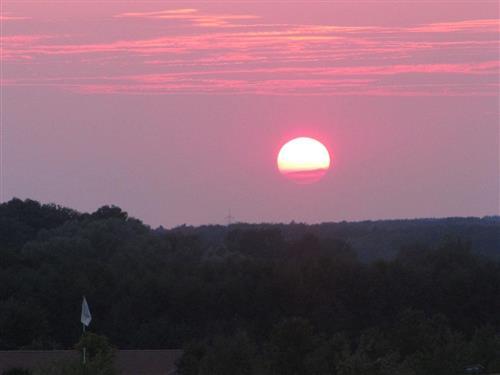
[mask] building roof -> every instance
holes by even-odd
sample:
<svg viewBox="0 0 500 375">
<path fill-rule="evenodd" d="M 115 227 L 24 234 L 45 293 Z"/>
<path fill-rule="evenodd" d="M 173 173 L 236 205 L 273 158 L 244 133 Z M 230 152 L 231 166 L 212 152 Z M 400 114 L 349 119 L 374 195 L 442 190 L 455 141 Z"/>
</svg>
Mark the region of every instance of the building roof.
<svg viewBox="0 0 500 375">
<path fill-rule="evenodd" d="M 182 350 L 117 350 L 116 353 L 115 365 L 122 375 L 172 375 L 175 371 L 175 362 L 182 355 Z M 4 371 L 16 367 L 27 368 L 31 369 L 42 366 L 45 366 L 57 361 L 66 360 L 77 359 L 81 356 L 77 351 L 71 350 L 54 350 L 52 351 L 0 351 L 0 374 Z"/>
</svg>

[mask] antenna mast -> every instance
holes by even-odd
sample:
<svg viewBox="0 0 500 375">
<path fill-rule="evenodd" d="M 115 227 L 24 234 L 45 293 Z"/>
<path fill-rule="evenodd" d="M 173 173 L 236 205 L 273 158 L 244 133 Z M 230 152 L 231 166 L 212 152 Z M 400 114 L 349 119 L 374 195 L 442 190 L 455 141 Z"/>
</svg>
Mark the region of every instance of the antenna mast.
<svg viewBox="0 0 500 375">
<path fill-rule="evenodd" d="M 228 210 L 228 214 L 225 218 L 227 221 L 227 226 L 231 225 L 233 223 L 234 217 L 231 213 L 231 209 Z"/>
</svg>

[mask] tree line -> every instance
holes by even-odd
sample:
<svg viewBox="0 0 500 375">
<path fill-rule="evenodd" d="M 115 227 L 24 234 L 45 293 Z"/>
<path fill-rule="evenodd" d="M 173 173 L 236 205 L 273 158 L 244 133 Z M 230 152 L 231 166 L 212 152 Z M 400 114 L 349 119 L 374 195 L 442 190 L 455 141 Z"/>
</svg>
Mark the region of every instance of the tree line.
<svg viewBox="0 0 500 375">
<path fill-rule="evenodd" d="M 361 260 L 348 240 L 307 231 L 291 237 L 282 226 L 253 226 L 237 225 L 225 228 L 223 237 L 213 242 L 193 230 L 153 230 L 117 207 L 105 206 L 92 213 L 82 213 L 55 205 L 45 205 L 32 200 L 15 199 L 0 205 L 0 350 L 71 348 L 80 338 L 81 328 L 79 318 L 82 294 L 87 297 L 93 316 L 91 331 L 108 337 L 112 344 L 121 349 L 185 348 L 185 352 L 178 365 L 180 375 L 265 374 L 301 375 L 354 374 L 456 374 L 469 365 L 480 364 L 490 371 L 500 371 L 500 261 L 476 252 L 472 244 L 457 237 L 442 238 L 432 243 L 406 243 L 391 259 Z"/>
</svg>

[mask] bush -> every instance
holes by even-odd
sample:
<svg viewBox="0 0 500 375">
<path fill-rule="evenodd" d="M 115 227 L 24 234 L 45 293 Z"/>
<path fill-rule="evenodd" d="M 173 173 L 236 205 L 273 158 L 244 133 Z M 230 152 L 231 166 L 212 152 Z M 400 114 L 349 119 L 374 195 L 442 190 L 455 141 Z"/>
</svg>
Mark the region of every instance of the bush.
<svg viewBox="0 0 500 375">
<path fill-rule="evenodd" d="M 34 375 L 116 375 L 118 374 L 114 366 L 114 358 L 115 350 L 106 337 L 90 333 L 85 333 L 74 347 L 83 354 L 83 347 L 86 351 L 86 365 L 82 364 L 81 358 L 77 360 L 59 362 L 38 370 Z"/>
</svg>

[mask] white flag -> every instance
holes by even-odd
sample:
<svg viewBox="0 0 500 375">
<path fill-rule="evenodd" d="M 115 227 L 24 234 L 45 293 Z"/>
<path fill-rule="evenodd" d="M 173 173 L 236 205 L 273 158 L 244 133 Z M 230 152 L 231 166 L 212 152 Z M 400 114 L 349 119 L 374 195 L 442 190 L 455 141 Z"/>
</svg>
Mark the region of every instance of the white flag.
<svg viewBox="0 0 500 375">
<path fill-rule="evenodd" d="M 85 297 L 83 297 L 81 315 L 81 323 L 85 325 L 85 326 L 89 326 L 90 323 L 92 319 L 88 304 Z"/>
</svg>

